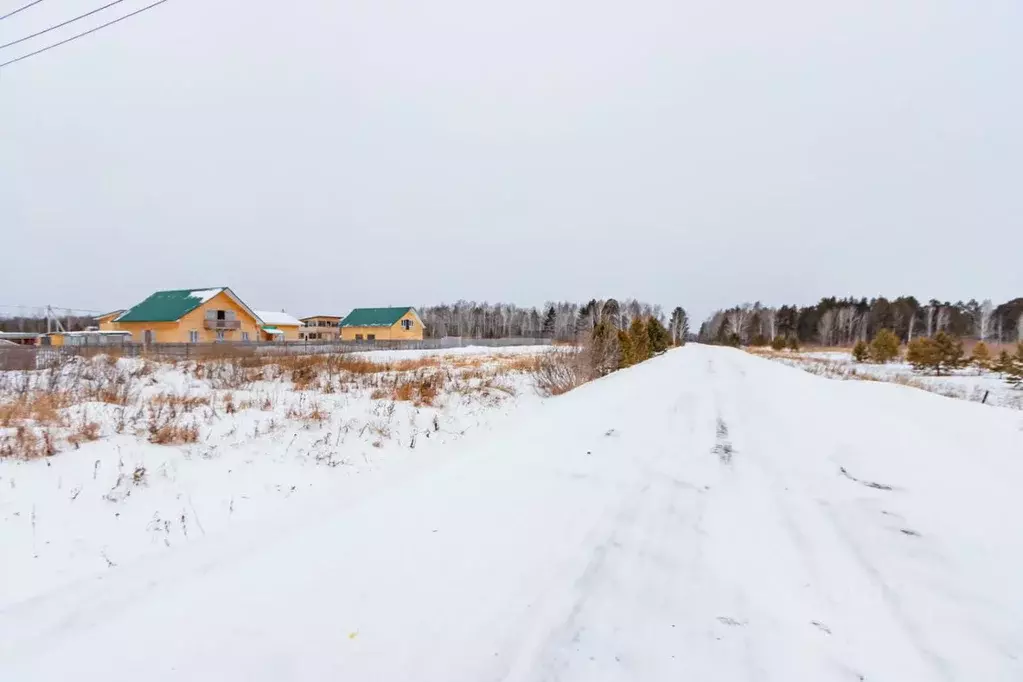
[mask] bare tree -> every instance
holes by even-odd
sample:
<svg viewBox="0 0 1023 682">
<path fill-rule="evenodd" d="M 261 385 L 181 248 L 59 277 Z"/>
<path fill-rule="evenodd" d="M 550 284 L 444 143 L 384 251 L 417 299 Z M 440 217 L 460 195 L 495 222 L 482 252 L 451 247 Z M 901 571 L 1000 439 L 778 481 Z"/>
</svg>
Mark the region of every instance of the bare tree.
<svg viewBox="0 0 1023 682">
<path fill-rule="evenodd" d="M 993 317 L 994 307 L 990 299 L 986 299 L 980 305 L 976 312 L 976 316 L 974 320 L 975 328 L 975 333 L 981 341 L 986 341 L 987 337 L 991 334 L 993 327 Z"/>
<path fill-rule="evenodd" d="M 943 331 L 947 330 L 951 316 L 951 311 L 946 305 L 938 309 L 936 320 L 936 331 Z"/>
<path fill-rule="evenodd" d="M 749 342 L 749 326 L 752 316 L 752 306 L 747 303 L 726 312 L 725 318 L 729 332 L 736 335 L 743 344 Z"/>
<path fill-rule="evenodd" d="M 836 321 L 836 314 L 834 309 L 829 309 L 822 314 L 818 322 L 818 335 L 821 344 L 825 346 L 832 345 L 834 338 L 834 332 Z"/>
</svg>

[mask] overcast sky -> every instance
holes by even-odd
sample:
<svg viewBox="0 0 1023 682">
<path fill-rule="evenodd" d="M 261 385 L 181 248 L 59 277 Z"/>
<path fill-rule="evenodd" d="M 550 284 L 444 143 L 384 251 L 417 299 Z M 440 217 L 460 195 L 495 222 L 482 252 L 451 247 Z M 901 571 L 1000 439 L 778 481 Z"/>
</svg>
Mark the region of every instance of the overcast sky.
<svg viewBox="0 0 1023 682">
<path fill-rule="evenodd" d="M 170 0 L 159 7 L 68 45 L 0 70 L 0 303 L 108 309 L 130 306 L 156 289 L 229 285 L 252 307 L 304 314 L 345 312 L 353 306 L 423 304 L 465 298 L 526 304 L 613 296 L 687 307 L 698 320 L 717 307 L 749 300 L 807 303 L 832 294 L 1004 299 L 1023 295 L 1023 7 L 1019 0 L 741 0 L 558 0 L 310 0 L 272 3 L 253 0 Z M 49 0 L 0 23 L 0 45 L 105 3 L 101 0 Z M 149 3 L 129 0 L 99 16 L 0 52 L 9 59 Z M 0 0 L 0 15 L 28 0 Z"/>
</svg>

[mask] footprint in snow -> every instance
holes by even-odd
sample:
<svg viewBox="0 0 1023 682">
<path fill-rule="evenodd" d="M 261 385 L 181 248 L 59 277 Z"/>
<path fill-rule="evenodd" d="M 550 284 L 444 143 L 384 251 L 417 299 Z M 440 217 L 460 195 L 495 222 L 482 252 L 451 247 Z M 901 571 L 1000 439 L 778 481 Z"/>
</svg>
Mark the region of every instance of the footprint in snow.
<svg viewBox="0 0 1023 682">
<path fill-rule="evenodd" d="M 716 619 L 723 624 L 733 627 L 739 626 L 740 627 L 746 625 L 746 621 L 740 621 L 730 617 L 724 616 L 720 616 Z"/>
</svg>

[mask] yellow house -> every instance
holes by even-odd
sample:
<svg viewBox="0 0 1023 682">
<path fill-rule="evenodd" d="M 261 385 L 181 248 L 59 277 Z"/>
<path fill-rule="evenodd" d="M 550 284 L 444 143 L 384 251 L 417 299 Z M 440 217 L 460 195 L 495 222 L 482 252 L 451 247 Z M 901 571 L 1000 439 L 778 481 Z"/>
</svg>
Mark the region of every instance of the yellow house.
<svg viewBox="0 0 1023 682">
<path fill-rule="evenodd" d="M 352 310 L 340 323 L 340 333 L 342 341 L 370 341 L 423 340 L 424 325 L 413 307 L 389 307 L 387 308 L 361 308 Z"/>
<path fill-rule="evenodd" d="M 339 326 L 342 318 L 338 316 L 326 315 L 317 315 L 300 319 L 304 327 L 300 332 L 299 339 L 330 341 L 337 341 L 340 337 L 340 333 Z"/>
<path fill-rule="evenodd" d="M 255 311 L 255 315 L 262 321 L 260 340 L 271 341 L 298 341 L 300 337 L 299 331 L 302 326 L 301 321 L 285 312 L 261 311 Z"/>
<path fill-rule="evenodd" d="M 116 310 L 96 317 L 97 324 L 100 331 L 114 331 L 115 327 L 113 323 L 116 318 L 125 311 L 123 310 Z"/>
<path fill-rule="evenodd" d="M 227 287 L 218 288 L 159 291 L 107 323 L 111 330 L 131 332 L 132 341 L 139 343 L 199 343 L 221 341 L 255 341 L 260 339 L 262 320 Z M 100 330 L 107 331 L 102 324 Z"/>
</svg>

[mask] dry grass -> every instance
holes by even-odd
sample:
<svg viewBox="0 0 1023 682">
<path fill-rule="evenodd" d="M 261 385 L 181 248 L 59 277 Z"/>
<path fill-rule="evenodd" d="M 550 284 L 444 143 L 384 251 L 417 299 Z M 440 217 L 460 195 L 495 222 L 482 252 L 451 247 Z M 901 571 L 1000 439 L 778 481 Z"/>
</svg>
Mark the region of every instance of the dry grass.
<svg viewBox="0 0 1023 682">
<path fill-rule="evenodd" d="M 73 395 L 67 391 L 55 391 L 51 392 L 34 391 L 19 395 L 0 404 L 0 427 L 9 427 L 26 424 L 30 422 L 40 425 L 67 425 L 67 416 L 61 412 L 75 402 Z"/>
<path fill-rule="evenodd" d="M 550 396 L 561 395 L 595 378 L 585 349 L 572 351 L 548 352 L 532 359 L 531 371 L 535 387 L 541 395 Z"/>
<path fill-rule="evenodd" d="M 169 423 L 165 423 L 150 430 L 148 439 L 151 443 L 168 445 L 169 444 L 185 444 L 198 442 L 199 436 L 199 427 L 195 423 L 187 425 Z"/>
<path fill-rule="evenodd" d="M 211 398 L 207 396 L 195 396 L 168 394 L 159 394 L 152 397 L 150 401 L 153 405 L 165 406 L 175 412 L 191 413 L 200 407 L 211 405 Z"/>
<path fill-rule="evenodd" d="M 0 437 L 0 458 L 31 459 L 53 456 L 57 451 L 54 439 L 49 429 L 42 429 L 38 430 L 27 426 L 19 426 L 14 429 L 14 433 Z"/>
<path fill-rule="evenodd" d="M 82 443 L 94 441 L 100 439 L 100 424 L 96 422 L 88 421 L 83 417 L 81 424 L 77 425 L 74 430 L 67 438 L 68 443 L 78 448 Z"/>
<path fill-rule="evenodd" d="M 447 354 L 377 362 L 362 354 L 294 355 L 255 354 L 251 349 L 224 347 L 199 358 L 175 359 L 161 370 L 175 370 L 209 385 L 210 390 L 199 395 L 168 392 L 145 396 L 144 389 L 157 383 L 151 376 L 160 365 L 151 358 L 119 359 L 106 348 L 93 357 L 71 357 L 46 369 L 0 372 L 0 456 L 29 458 L 53 454 L 59 449 L 76 448 L 109 434 L 134 433 L 156 444 L 197 443 L 201 426 L 251 408 L 273 413 L 281 409 L 278 382 L 289 382 L 306 396 L 354 393 L 369 396 L 386 406 L 402 402 L 418 407 L 438 407 L 443 395 L 467 397 L 490 404 L 516 393 L 508 375 L 534 372 L 536 356 L 513 353 L 478 355 Z M 305 399 L 287 412 L 289 417 L 311 424 L 328 422 L 331 414 L 314 400 Z M 75 408 L 91 402 L 108 406 L 91 409 L 92 420 Z"/>
</svg>

